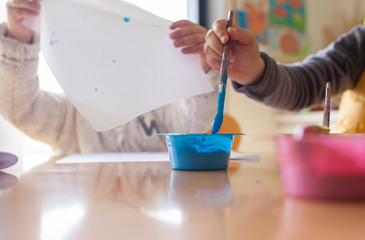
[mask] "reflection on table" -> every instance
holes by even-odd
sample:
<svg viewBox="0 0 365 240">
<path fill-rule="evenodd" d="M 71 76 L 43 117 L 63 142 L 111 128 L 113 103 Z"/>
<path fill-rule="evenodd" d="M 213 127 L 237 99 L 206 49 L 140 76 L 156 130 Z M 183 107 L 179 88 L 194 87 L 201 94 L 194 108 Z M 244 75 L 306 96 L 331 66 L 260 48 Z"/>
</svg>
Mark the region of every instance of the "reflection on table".
<svg viewBox="0 0 365 240">
<path fill-rule="evenodd" d="M 280 175 L 277 169 L 262 167 L 262 163 L 277 160 L 274 154 L 263 155 L 260 164 L 244 163 L 231 163 L 227 170 L 213 171 L 182 171 L 172 170 L 168 162 L 136 163 L 100 163 L 78 164 L 56 164 L 54 159 L 23 172 L 14 175 L 19 176 L 16 183 L 0 190 L 0 239 L 142 239 L 259 239 L 362 239 L 365 234 L 363 227 L 365 220 L 365 204 L 361 202 L 351 203 L 312 201 L 287 197 L 283 192 Z"/>
</svg>

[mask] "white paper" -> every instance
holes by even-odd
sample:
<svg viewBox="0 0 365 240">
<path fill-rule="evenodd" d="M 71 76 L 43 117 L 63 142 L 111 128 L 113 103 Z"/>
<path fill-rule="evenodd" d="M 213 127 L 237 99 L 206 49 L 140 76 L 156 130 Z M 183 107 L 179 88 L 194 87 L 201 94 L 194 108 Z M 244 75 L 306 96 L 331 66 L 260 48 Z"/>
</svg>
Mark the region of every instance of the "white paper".
<svg viewBox="0 0 365 240">
<path fill-rule="evenodd" d="M 132 153 L 107 153 L 85 154 L 73 154 L 56 161 L 56 163 L 62 164 L 67 163 L 94 163 L 117 162 L 169 162 L 169 156 L 167 152 L 134 152 Z M 230 157 L 230 161 L 243 161 L 247 162 L 256 163 L 260 162 L 260 155 L 257 153 L 248 154 L 244 154 L 232 151 Z"/>
<path fill-rule="evenodd" d="M 55 77 L 72 103 L 97 131 L 104 131 L 121 125 L 144 113 L 177 100 L 209 92 L 213 89 L 194 55 L 182 55 L 179 49 L 175 48 L 169 36 L 171 32 L 169 28 L 170 22 L 123 1 L 117 0 L 43 0 L 41 8 L 41 49 L 49 66 Z M 26 22 L 29 27 L 38 25 Z"/>
</svg>

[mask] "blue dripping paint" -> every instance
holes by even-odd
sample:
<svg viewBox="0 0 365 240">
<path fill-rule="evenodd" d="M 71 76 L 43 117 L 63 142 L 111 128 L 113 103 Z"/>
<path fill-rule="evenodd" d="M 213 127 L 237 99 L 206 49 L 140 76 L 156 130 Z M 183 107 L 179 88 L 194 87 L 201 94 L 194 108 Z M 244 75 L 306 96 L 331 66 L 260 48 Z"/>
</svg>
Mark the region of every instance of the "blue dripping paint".
<svg viewBox="0 0 365 240">
<path fill-rule="evenodd" d="M 126 22 L 129 22 L 130 20 L 130 18 L 128 17 L 124 17 L 124 19 L 122 19 Z"/>
<path fill-rule="evenodd" d="M 57 40 L 50 40 L 49 45 L 51 47 L 60 42 Z"/>
<path fill-rule="evenodd" d="M 223 121 L 223 117 L 224 103 L 226 91 L 226 84 L 222 83 L 221 82 L 218 95 L 217 112 L 214 119 L 212 126 L 212 132 L 213 134 L 217 133 L 220 129 L 222 125 Z"/>
</svg>

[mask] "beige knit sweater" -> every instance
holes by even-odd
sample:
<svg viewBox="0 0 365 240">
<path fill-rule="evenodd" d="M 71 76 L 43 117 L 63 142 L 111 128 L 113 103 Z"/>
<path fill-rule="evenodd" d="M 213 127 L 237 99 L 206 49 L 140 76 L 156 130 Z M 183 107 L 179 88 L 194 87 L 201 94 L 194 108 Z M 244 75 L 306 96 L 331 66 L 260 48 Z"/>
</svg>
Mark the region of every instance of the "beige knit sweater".
<svg viewBox="0 0 365 240">
<path fill-rule="evenodd" d="M 56 154 L 65 155 L 73 153 L 114 152 L 159 151 L 167 150 L 163 137 L 153 135 L 154 133 L 179 132 L 189 133 L 194 132 L 203 132 L 209 129 L 215 114 L 219 78 L 215 72 L 211 71 L 208 76 L 215 90 L 214 92 L 175 102 L 145 114 L 120 127 L 104 132 L 96 132 L 88 122 L 67 99 L 65 96 L 45 91 L 40 89 L 37 75 L 39 51 L 39 36 L 35 37 L 33 44 L 23 44 L 5 36 L 5 24 L 0 24 L 0 115 L 19 129 L 34 139 L 44 142 L 52 146 Z"/>
</svg>

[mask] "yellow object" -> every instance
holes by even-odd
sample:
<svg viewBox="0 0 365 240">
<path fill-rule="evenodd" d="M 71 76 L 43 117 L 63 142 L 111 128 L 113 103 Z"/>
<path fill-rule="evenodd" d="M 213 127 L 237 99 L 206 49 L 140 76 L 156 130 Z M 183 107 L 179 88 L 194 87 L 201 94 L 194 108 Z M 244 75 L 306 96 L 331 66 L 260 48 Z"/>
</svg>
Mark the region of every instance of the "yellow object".
<svg viewBox="0 0 365 240">
<path fill-rule="evenodd" d="M 356 86 L 352 89 L 345 91 L 341 98 L 340 107 L 339 105 L 338 123 L 337 127 L 335 131 L 337 133 L 365 133 L 365 70 L 361 76 L 359 81 Z"/>
<path fill-rule="evenodd" d="M 220 127 L 219 133 L 241 133 L 241 130 L 239 125 L 237 121 L 231 116 L 227 114 L 224 114 L 223 118 L 223 122 L 221 128 Z M 233 151 L 237 151 L 242 136 L 240 135 L 236 135 L 235 137 L 234 135 L 234 139 L 233 143 L 232 148 Z M 210 130 L 207 132 L 211 132 L 211 130 Z"/>
</svg>

